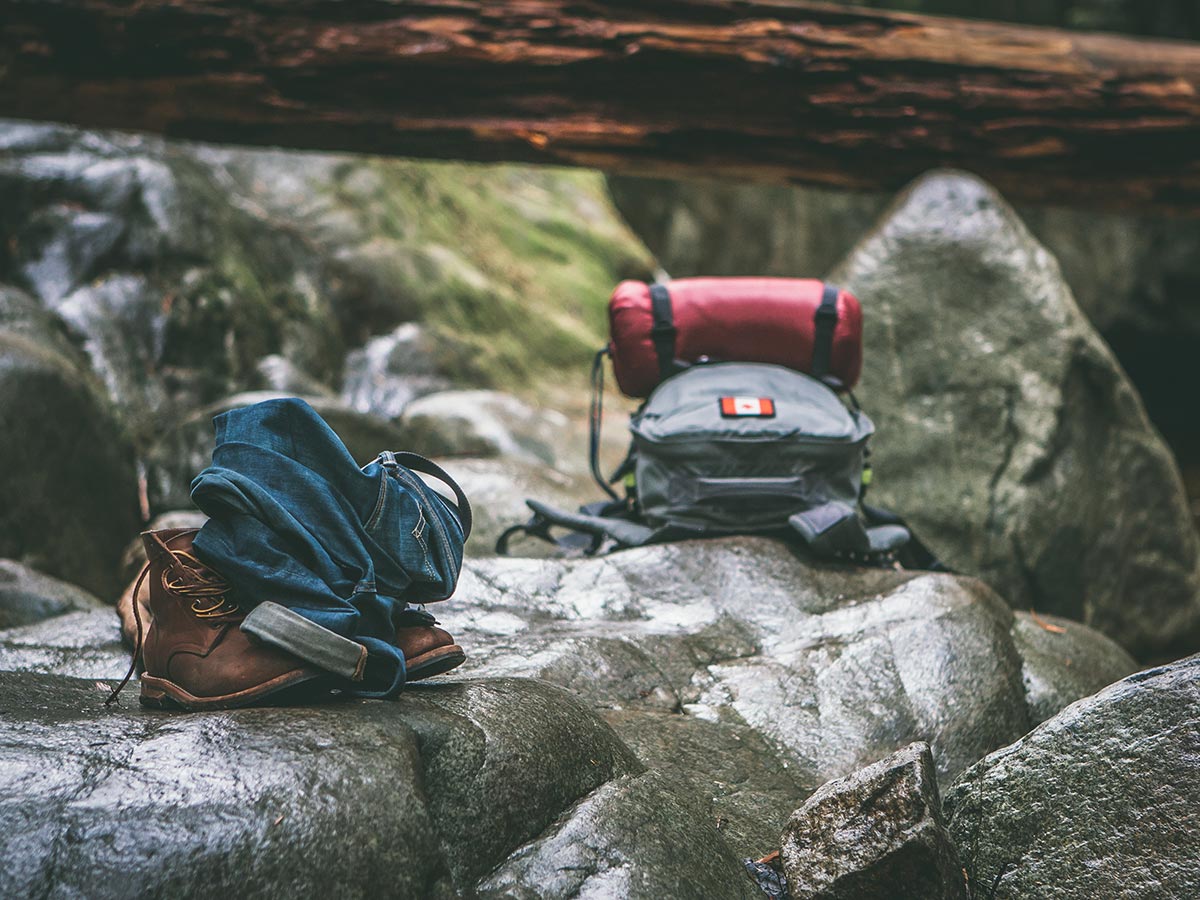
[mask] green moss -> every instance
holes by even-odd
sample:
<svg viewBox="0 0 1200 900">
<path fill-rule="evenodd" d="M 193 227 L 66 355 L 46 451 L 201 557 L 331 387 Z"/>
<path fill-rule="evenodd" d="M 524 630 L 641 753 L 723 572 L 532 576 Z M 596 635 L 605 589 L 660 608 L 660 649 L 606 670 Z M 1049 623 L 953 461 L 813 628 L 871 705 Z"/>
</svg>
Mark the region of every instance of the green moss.
<svg viewBox="0 0 1200 900">
<path fill-rule="evenodd" d="M 330 208 L 324 214 L 354 221 L 363 236 L 388 239 L 392 259 L 372 257 L 369 281 L 387 277 L 397 319 L 412 318 L 462 343 L 469 351 L 450 375 L 458 380 L 510 388 L 566 372 L 584 373 L 591 351 L 604 342 L 606 302 L 615 283 L 626 277 L 649 277 L 652 258 L 612 209 L 601 174 L 585 171 L 390 160 L 355 160 L 338 167 L 330 190 Z"/>
</svg>

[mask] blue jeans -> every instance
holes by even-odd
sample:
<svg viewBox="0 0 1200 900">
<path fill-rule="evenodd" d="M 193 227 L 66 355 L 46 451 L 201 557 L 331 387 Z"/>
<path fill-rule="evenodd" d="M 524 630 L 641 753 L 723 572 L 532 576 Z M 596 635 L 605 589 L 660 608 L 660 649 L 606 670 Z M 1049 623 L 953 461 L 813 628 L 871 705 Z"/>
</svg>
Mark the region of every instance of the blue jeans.
<svg viewBox="0 0 1200 900">
<path fill-rule="evenodd" d="M 263 601 L 272 601 L 368 648 L 364 680 L 349 690 L 359 696 L 388 697 L 398 692 L 405 679 L 405 657 L 395 645 L 397 627 L 432 622 L 430 615 L 409 605 L 447 599 L 455 590 L 470 522 L 469 506 L 457 487 L 435 465 L 414 455 L 385 452 L 361 469 L 336 435 L 305 401 L 293 398 L 267 401 L 215 417 L 216 443 L 212 463 L 191 484 L 191 498 L 210 518 L 194 541 L 195 554 L 229 582 L 238 602 L 246 610 Z M 400 461 L 443 475 L 459 498 L 458 509 L 428 487 Z"/>
</svg>

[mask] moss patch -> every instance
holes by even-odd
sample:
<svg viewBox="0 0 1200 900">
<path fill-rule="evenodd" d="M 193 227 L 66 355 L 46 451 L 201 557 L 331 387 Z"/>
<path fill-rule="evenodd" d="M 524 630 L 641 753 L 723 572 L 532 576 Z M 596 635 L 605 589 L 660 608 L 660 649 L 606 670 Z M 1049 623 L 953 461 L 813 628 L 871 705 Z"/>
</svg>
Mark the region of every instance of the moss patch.
<svg viewBox="0 0 1200 900">
<path fill-rule="evenodd" d="M 274 191 L 263 174 L 295 156 L 244 153 L 237 162 L 241 183 L 321 245 L 330 257 L 337 285 L 336 311 L 348 342 L 357 344 L 406 320 L 418 320 L 433 332 L 455 339 L 464 350 L 448 361 L 446 375 L 461 383 L 514 388 L 566 372 L 585 372 L 590 353 L 604 342 L 606 301 L 614 285 L 624 277 L 649 277 L 654 260 L 612 208 L 601 174 L 591 171 L 384 159 L 336 158 L 327 168 L 314 161 L 307 179 L 313 190 L 299 209 L 283 191 Z"/>
</svg>

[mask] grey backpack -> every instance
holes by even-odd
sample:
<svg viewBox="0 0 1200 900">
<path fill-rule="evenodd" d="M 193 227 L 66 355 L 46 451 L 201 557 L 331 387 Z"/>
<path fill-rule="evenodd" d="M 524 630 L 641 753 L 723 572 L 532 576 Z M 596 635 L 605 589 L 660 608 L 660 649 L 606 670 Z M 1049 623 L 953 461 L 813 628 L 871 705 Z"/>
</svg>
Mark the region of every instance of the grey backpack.
<svg viewBox="0 0 1200 900">
<path fill-rule="evenodd" d="M 522 532 L 589 553 L 684 538 L 749 533 L 775 533 L 798 538 L 818 556 L 889 560 L 914 541 L 900 518 L 862 503 L 869 440 L 875 428 L 856 404 L 848 406 L 822 381 L 793 370 L 769 364 L 726 362 L 692 365 L 661 383 L 631 419 L 632 445 L 627 459 L 607 483 L 600 478 L 595 459 L 598 442 L 598 408 L 593 415 L 593 472 L 612 500 L 585 506 L 574 514 L 529 499 L 533 519 L 507 530 L 497 543 L 497 553 L 506 553 L 510 537 Z M 921 557 L 909 563 L 934 568 L 936 561 L 920 547 Z M 608 484 L 624 482 L 627 497 L 619 498 Z M 558 526 L 572 533 L 556 539 L 550 530 Z"/>
</svg>

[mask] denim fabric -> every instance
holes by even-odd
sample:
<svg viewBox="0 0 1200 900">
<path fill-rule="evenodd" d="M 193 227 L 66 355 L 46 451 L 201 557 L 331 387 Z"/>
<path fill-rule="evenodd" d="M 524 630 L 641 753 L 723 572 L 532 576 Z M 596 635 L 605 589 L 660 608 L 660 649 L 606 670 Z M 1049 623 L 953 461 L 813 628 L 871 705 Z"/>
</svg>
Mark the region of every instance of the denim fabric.
<svg viewBox="0 0 1200 900">
<path fill-rule="evenodd" d="M 444 599 L 453 593 L 463 558 L 464 528 L 454 508 L 387 452 L 361 469 L 336 435 L 305 401 L 293 398 L 267 401 L 215 417 L 216 442 L 212 465 L 193 480 L 191 498 L 210 518 L 194 541 L 195 555 L 227 579 L 244 609 L 267 600 L 286 606 L 318 624 L 367 647 L 368 658 L 363 682 L 351 690 L 359 696 L 384 697 L 395 695 L 405 681 L 404 657 L 394 644 L 398 626 L 429 623 L 432 618 L 408 605 Z"/>
</svg>

